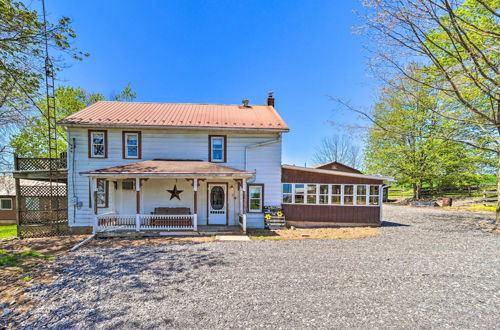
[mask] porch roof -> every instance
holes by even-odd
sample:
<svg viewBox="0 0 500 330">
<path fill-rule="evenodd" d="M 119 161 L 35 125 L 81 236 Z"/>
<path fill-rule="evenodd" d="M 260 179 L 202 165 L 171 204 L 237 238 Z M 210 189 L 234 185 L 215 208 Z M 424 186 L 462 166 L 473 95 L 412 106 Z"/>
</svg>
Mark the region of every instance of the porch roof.
<svg viewBox="0 0 500 330">
<path fill-rule="evenodd" d="M 153 176 L 178 177 L 203 177 L 208 176 L 231 177 L 247 178 L 253 176 L 252 172 L 243 171 L 211 162 L 192 160 L 172 160 L 154 159 L 118 166 L 82 172 L 80 174 L 84 176 L 101 176 L 105 177 L 110 176 L 126 176 L 149 177 Z"/>
</svg>

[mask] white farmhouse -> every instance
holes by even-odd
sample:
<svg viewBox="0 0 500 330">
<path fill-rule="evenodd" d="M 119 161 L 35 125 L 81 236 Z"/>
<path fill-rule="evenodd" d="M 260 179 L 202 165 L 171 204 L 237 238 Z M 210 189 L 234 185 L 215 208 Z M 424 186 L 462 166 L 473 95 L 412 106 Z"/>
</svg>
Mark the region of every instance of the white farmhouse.
<svg viewBox="0 0 500 330">
<path fill-rule="evenodd" d="M 96 230 L 123 228 L 133 230 L 153 229 L 160 230 L 201 230 L 206 226 L 235 226 L 260 228 L 264 226 L 264 206 L 280 206 L 282 201 L 281 168 L 282 134 L 288 132 L 289 128 L 274 109 L 274 99 L 271 94 L 265 105 L 172 104 L 168 103 L 116 102 L 98 102 L 60 121 L 59 124 L 67 128 L 68 148 L 68 218 L 70 227 L 92 227 Z"/>
</svg>

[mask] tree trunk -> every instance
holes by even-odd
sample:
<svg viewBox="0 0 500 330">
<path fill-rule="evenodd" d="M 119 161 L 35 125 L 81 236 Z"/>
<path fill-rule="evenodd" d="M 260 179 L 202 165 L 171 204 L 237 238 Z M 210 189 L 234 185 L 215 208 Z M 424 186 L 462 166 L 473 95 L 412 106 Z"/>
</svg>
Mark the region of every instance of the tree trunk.
<svg viewBox="0 0 500 330">
<path fill-rule="evenodd" d="M 414 183 L 412 184 L 413 192 L 413 198 L 417 200 L 419 200 L 421 197 L 421 192 L 422 184 L 420 181 L 418 184 Z"/>
</svg>

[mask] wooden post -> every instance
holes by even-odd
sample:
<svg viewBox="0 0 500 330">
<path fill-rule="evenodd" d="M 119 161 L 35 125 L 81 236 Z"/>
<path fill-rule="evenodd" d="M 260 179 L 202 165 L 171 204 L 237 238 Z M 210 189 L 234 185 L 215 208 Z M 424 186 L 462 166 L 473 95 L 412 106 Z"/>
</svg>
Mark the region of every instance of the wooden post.
<svg viewBox="0 0 500 330">
<path fill-rule="evenodd" d="M 97 215 L 97 181 L 95 177 L 91 177 L 91 204 L 94 214 Z"/>
<path fill-rule="evenodd" d="M 384 185 L 382 184 L 383 185 L 379 185 L 379 203 L 380 211 L 379 220 L 381 224 L 383 220 L 383 190 Z"/>
<path fill-rule="evenodd" d="M 138 178 L 135 179 L 136 193 L 136 214 L 140 214 L 141 212 L 141 208 L 140 210 L 141 205 L 140 200 L 140 188 L 141 190 L 140 183 L 140 179 Z"/>
<path fill-rule="evenodd" d="M 197 199 L 198 183 L 198 179 L 195 178 L 193 182 L 194 194 L 193 211 L 194 214 L 197 214 Z"/>
<path fill-rule="evenodd" d="M 21 238 L 21 218 L 22 214 L 21 207 L 21 200 L 20 179 L 16 178 L 15 180 L 16 198 L 16 220 L 17 236 Z M 16 159 L 17 161 L 17 156 Z"/>
</svg>

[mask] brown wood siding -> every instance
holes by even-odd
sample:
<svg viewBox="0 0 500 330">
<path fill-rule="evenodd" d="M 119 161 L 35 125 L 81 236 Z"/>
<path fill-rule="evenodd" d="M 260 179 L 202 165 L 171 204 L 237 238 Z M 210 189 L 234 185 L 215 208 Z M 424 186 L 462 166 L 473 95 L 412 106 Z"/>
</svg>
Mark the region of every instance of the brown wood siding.
<svg viewBox="0 0 500 330">
<path fill-rule="evenodd" d="M 282 168 L 282 183 L 312 183 L 335 184 L 382 184 L 383 180 L 370 179 L 330 174 L 317 173 L 306 171 Z"/>
<path fill-rule="evenodd" d="M 322 205 L 310 205 L 288 204 L 283 204 L 283 211 L 287 221 L 321 222 L 330 223 L 349 223 L 372 224 L 378 224 L 380 219 L 380 207 L 358 206 L 344 206 Z"/>
<path fill-rule="evenodd" d="M 0 196 L 0 198 L 10 198 L 12 201 L 12 210 L 0 210 L 0 225 L 15 224 L 16 222 L 16 200 L 15 196 Z"/>
<path fill-rule="evenodd" d="M 346 172 L 353 173 L 362 174 L 362 172 L 358 170 L 343 164 L 336 162 L 333 162 L 325 164 L 315 167 L 317 169 L 322 169 L 329 170 Z"/>
</svg>

